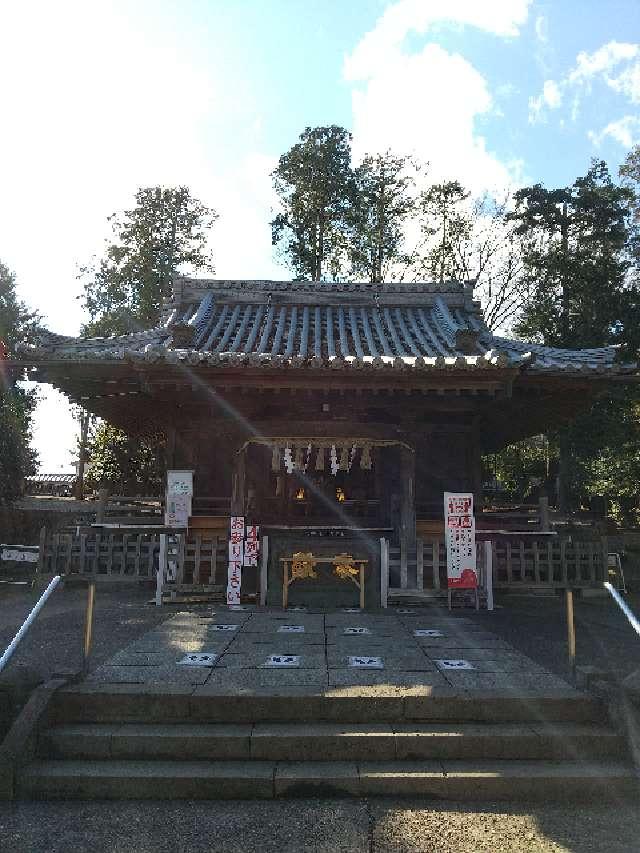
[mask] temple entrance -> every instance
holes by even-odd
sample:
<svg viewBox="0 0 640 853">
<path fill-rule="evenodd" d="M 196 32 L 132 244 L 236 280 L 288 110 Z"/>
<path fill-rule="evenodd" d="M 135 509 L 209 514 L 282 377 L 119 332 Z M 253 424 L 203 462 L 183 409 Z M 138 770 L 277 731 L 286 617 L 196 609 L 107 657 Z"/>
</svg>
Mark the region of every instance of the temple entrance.
<svg viewBox="0 0 640 853">
<path fill-rule="evenodd" d="M 399 527 L 404 487 L 401 476 L 401 447 L 391 442 L 376 444 L 347 439 L 339 443 L 313 440 L 304 443 L 300 440 L 279 444 L 249 443 L 245 449 L 246 513 L 262 523 L 304 527 L 320 525 L 353 528 Z"/>
</svg>

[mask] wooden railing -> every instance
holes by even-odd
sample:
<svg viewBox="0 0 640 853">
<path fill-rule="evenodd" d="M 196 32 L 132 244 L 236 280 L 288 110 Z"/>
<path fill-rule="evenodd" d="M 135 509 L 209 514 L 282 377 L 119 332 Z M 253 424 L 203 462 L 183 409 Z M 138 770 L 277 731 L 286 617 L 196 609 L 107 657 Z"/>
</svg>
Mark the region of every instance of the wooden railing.
<svg viewBox="0 0 640 853">
<path fill-rule="evenodd" d="M 160 545 L 160 533 L 153 530 L 136 531 L 135 529 L 121 530 L 96 529 L 87 532 L 75 533 L 55 533 L 47 538 L 44 548 L 43 571 L 47 573 L 91 575 L 96 576 L 128 578 L 153 578 L 157 569 Z"/>
<path fill-rule="evenodd" d="M 493 534 L 485 531 L 477 537 L 478 565 L 482 565 L 485 541 L 491 541 L 493 572 L 493 587 L 499 589 L 536 588 L 575 588 L 598 587 L 606 580 L 608 546 L 606 538 L 587 540 L 575 540 L 551 534 Z M 418 538 L 415 550 L 401 554 L 401 548 L 390 548 L 388 557 L 389 575 L 389 595 L 419 595 L 446 589 L 446 553 L 444 537 L 435 535 Z"/>
<path fill-rule="evenodd" d="M 222 586 L 226 579 L 227 542 L 225 529 L 223 540 L 216 532 L 200 531 L 185 535 L 160 526 L 156 529 L 114 529 L 104 528 L 82 529 L 79 534 L 70 532 L 53 534 L 46 538 L 43 546 L 42 571 L 49 573 L 74 574 L 115 579 L 154 579 L 158 568 L 160 555 L 160 538 L 164 533 L 176 539 L 176 584 L 191 586 Z"/>
</svg>

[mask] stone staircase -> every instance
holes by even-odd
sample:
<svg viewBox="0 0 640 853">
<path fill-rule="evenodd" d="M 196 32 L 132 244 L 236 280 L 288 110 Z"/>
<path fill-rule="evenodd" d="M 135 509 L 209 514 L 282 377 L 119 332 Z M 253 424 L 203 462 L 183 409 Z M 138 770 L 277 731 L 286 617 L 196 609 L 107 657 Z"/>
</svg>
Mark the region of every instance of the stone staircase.
<svg viewBox="0 0 640 853">
<path fill-rule="evenodd" d="M 540 697 L 515 697 L 504 694 L 466 695 L 389 691 L 358 689 L 306 695 L 231 695 L 212 692 L 203 687 L 80 684 L 60 690 L 54 698 L 47 725 L 41 730 L 35 759 L 20 771 L 17 795 L 22 798 L 205 799 L 334 796 L 412 795 L 446 799 L 548 801 L 591 799 L 610 800 L 637 795 L 635 771 L 625 760 L 628 752 L 624 739 L 607 727 L 599 702 L 577 692 Z"/>
</svg>

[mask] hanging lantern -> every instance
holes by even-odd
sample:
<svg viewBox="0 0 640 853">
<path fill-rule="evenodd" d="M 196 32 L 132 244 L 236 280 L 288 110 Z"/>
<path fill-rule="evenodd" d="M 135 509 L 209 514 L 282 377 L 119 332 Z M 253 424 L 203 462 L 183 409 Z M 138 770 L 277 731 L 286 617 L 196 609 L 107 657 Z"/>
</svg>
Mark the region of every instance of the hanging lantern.
<svg viewBox="0 0 640 853">
<path fill-rule="evenodd" d="M 325 463 L 325 457 L 324 448 L 321 444 L 317 450 L 315 466 L 316 471 L 324 471 Z"/>
<path fill-rule="evenodd" d="M 366 470 L 371 470 L 372 466 L 371 449 L 371 445 L 365 444 L 363 447 L 361 456 L 360 465 L 361 469 Z"/>
<path fill-rule="evenodd" d="M 280 471 L 280 448 L 276 445 L 272 445 L 272 453 L 271 466 L 272 472 L 277 473 Z"/>
</svg>

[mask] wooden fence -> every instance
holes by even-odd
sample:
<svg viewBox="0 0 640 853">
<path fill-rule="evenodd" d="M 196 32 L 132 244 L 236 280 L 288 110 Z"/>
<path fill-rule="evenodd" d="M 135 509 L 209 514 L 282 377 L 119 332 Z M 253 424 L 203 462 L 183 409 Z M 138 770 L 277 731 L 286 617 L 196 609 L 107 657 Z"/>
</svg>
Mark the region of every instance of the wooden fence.
<svg viewBox="0 0 640 853">
<path fill-rule="evenodd" d="M 58 574 L 70 574 L 117 579 L 155 579 L 160 557 L 160 536 L 165 534 L 172 539 L 173 551 L 176 555 L 176 584 L 202 586 L 226 583 L 226 534 L 223 542 L 218 535 L 203 532 L 184 535 L 159 526 L 158 530 L 112 529 L 98 529 L 77 533 L 59 533 L 48 536 L 44 544 L 41 571 Z"/>
<path fill-rule="evenodd" d="M 486 533 L 478 537 L 478 566 L 483 564 L 484 541 L 491 541 L 493 564 L 493 587 L 512 590 L 536 588 L 577 588 L 600 587 L 606 578 L 607 554 L 607 539 L 575 540 L 545 534 L 503 535 Z M 432 594 L 446 588 L 446 550 L 443 536 L 418 538 L 415 550 L 405 552 L 398 548 L 390 548 L 388 554 L 388 597 Z"/>
</svg>

